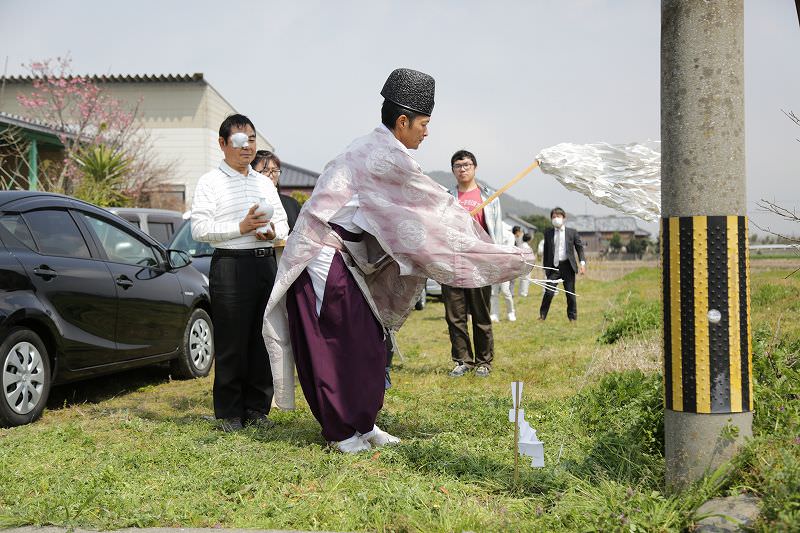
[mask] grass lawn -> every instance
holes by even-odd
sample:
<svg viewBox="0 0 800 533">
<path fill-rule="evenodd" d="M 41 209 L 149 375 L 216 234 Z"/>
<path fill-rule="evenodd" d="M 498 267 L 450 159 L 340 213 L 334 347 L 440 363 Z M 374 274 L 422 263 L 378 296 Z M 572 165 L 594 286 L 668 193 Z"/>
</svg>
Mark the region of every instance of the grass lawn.
<svg viewBox="0 0 800 533">
<path fill-rule="evenodd" d="M 404 440 L 400 446 L 353 456 L 328 451 L 298 389 L 298 410 L 272 413 L 276 428 L 225 434 L 214 428 L 211 404 L 211 379 L 171 381 L 166 369 L 152 368 L 56 388 L 42 419 L 31 426 L 0 430 L 0 527 L 30 524 L 106 529 L 147 526 L 406 531 L 677 531 L 693 525 L 695 510 L 707 497 L 746 490 L 764 497 L 763 531 L 795 529 L 800 519 L 800 274 L 784 280 L 793 264 L 768 269 L 753 269 L 753 305 L 757 412 L 753 440 L 730 471 L 676 496 L 663 493 L 663 420 L 660 377 L 659 278 L 656 268 L 642 268 L 615 280 L 598 274 L 578 280 L 579 320 L 574 326 L 567 322 L 563 295 L 556 296 L 547 322 L 536 321 L 541 293 L 533 286 L 529 298 L 517 300 L 517 323 L 502 322 L 495 327 L 495 366 L 490 378 L 449 378 L 450 350 L 441 303 L 430 300 L 424 311 L 414 312 L 398 337 L 402 351 L 378 424 Z M 507 421 L 511 380 L 525 381 L 523 408 L 545 446 L 545 468 L 532 469 L 523 458 L 519 485 L 513 485 L 513 425 Z"/>
</svg>

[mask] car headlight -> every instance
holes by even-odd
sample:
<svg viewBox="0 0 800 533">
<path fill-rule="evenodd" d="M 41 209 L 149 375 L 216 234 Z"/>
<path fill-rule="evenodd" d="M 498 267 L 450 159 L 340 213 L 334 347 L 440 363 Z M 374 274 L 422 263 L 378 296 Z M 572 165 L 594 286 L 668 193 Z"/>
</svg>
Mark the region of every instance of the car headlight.
<svg viewBox="0 0 800 533">
<path fill-rule="evenodd" d="M 203 273 L 201 273 L 203 280 L 206 286 L 209 286 L 210 284 L 209 278 Z"/>
</svg>

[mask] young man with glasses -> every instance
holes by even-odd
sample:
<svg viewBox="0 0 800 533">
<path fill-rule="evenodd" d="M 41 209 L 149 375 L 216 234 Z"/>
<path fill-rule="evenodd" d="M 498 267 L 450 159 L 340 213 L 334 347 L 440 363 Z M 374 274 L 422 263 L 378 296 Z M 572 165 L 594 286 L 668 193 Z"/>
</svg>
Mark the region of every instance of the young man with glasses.
<svg viewBox="0 0 800 533">
<path fill-rule="evenodd" d="M 288 231 L 286 216 L 274 185 L 251 167 L 256 151 L 256 129 L 248 117 L 237 114 L 226 117 L 219 129 L 219 145 L 225 158 L 218 167 L 199 178 L 193 197 L 191 226 L 193 239 L 211 243 L 215 248 L 209 273 L 212 314 L 214 326 L 215 370 L 213 397 L 215 417 L 222 420 L 223 431 L 235 431 L 250 423 L 267 428 L 271 423 L 267 417 L 273 394 L 272 376 L 261 328 L 265 308 L 274 283 L 277 267 L 272 240 L 286 238 Z M 256 210 L 263 199 L 270 203 L 274 211 L 270 222 Z"/>
<path fill-rule="evenodd" d="M 492 284 L 474 288 L 456 287 L 442 284 L 442 293 L 445 309 L 445 316 L 451 343 L 451 356 L 455 366 L 449 374 L 452 377 L 460 377 L 474 369 L 476 376 L 486 377 L 490 374 L 494 353 L 492 322 L 490 315 L 492 291 Z M 465 150 L 459 150 L 451 158 L 451 167 L 457 183 L 449 191 L 466 211 L 471 212 L 490 196 L 494 191 L 476 181 L 477 161 L 475 155 Z M 495 199 L 472 217 L 495 244 L 504 244 L 502 215 L 499 199 Z M 474 351 L 468 332 L 467 321 L 470 314 L 472 318 L 474 345 Z"/>
</svg>

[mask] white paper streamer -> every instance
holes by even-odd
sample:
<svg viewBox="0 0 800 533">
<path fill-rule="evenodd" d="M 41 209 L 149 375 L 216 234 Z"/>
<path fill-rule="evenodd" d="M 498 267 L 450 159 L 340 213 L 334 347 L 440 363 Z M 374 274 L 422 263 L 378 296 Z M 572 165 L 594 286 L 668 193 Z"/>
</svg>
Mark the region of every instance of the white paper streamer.
<svg viewBox="0 0 800 533">
<path fill-rule="evenodd" d="M 649 141 L 645 143 L 634 143 L 623 145 L 603 143 L 581 145 L 568 143 L 563 143 L 544 150 L 537 156 L 542 171 L 555 177 L 567 188 L 585 195 L 595 202 L 647 221 L 660 219 L 660 142 Z"/>
<path fill-rule="evenodd" d="M 525 419 L 525 413 L 524 409 L 518 409 L 516 421 L 519 427 L 518 446 L 519 454 L 532 457 L 531 467 L 544 467 L 544 461 L 543 442 L 538 439 L 537 432 Z M 515 411 L 518 407 L 516 402 L 517 396 L 517 387 L 519 387 L 519 396 L 521 401 L 523 382 L 516 381 L 511 383 L 513 408 L 509 410 L 509 421 L 515 423 Z"/>
</svg>

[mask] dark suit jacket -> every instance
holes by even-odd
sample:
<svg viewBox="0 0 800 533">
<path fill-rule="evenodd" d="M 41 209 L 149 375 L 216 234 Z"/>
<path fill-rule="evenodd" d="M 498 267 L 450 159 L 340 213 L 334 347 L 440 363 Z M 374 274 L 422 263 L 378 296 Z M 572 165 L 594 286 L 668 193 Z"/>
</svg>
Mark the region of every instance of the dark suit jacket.
<svg viewBox="0 0 800 533">
<path fill-rule="evenodd" d="M 572 228 L 565 228 L 566 250 L 568 259 L 575 273 L 578 273 L 578 264 L 575 258 L 575 252 L 577 252 L 580 261 L 585 261 L 583 244 L 576 230 Z M 554 248 L 554 237 L 555 231 L 552 227 L 544 231 L 544 238 L 543 265 L 546 267 L 558 267 L 553 264 Z"/>
<path fill-rule="evenodd" d="M 290 196 L 283 194 L 279 194 L 280 199 L 287 216 L 287 221 L 291 232 L 292 228 L 293 229 L 301 209 L 301 206 L 297 200 Z"/>
</svg>

